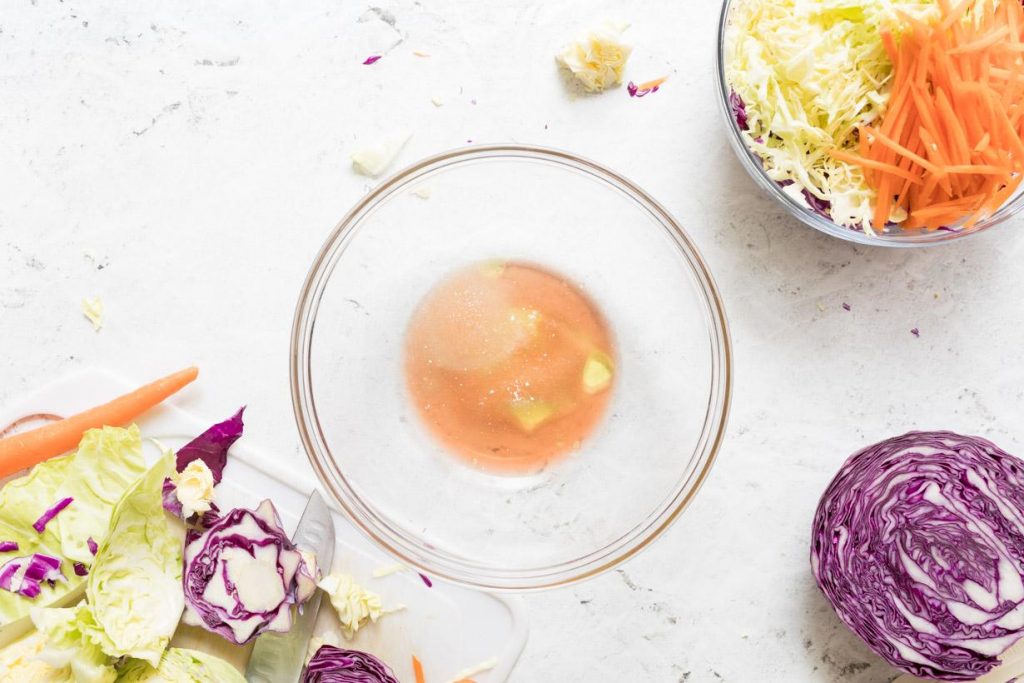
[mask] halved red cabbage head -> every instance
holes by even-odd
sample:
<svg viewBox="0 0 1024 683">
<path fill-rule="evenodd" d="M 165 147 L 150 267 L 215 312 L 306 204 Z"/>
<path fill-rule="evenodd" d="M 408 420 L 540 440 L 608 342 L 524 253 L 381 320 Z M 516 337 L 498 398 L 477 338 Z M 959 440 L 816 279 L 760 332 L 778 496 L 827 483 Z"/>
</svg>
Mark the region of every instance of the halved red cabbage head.
<svg viewBox="0 0 1024 683">
<path fill-rule="evenodd" d="M 0 589 L 16 593 L 28 598 L 35 598 L 41 593 L 41 582 L 47 581 L 51 583 L 66 580 L 61 571 L 62 559 L 37 553 L 31 555 L 21 556 L 12 558 L 0 566 Z"/>
<path fill-rule="evenodd" d="M 389 667 L 373 655 L 364 652 L 343 649 L 325 644 L 318 649 L 303 673 L 300 683 L 400 683 Z"/>
<path fill-rule="evenodd" d="M 186 623 L 201 626 L 239 645 L 265 631 L 287 632 L 292 624 L 291 606 L 303 601 L 311 595 L 309 571 L 305 569 L 302 555 L 287 538 L 273 504 L 265 499 L 256 510 L 235 509 L 212 521 L 206 530 L 190 530 L 185 541 L 183 581 L 186 608 L 183 619 Z"/>
<path fill-rule="evenodd" d="M 863 449 L 849 458 L 824 493 L 814 519 L 811 554 L 813 576 L 841 619 L 879 655 L 900 669 L 919 677 L 953 681 L 971 681 L 998 665 L 998 656 L 1024 635 L 1024 463 L 984 439 L 947 432 L 912 432 Z"/>
</svg>

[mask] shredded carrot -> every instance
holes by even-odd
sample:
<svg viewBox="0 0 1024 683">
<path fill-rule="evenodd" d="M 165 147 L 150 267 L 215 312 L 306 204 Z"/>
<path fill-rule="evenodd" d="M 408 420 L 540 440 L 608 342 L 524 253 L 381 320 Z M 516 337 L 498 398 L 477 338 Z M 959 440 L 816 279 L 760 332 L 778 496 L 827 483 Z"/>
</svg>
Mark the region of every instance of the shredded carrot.
<svg viewBox="0 0 1024 683">
<path fill-rule="evenodd" d="M 831 150 L 829 154 L 834 158 L 856 165 L 866 168 L 880 171 L 903 178 L 908 181 L 915 184 L 921 184 L 922 182 L 919 177 L 909 172 L 894 165 L 861 157 L 851 153 L 846 153 L 839 150 Z"/>
<path fill-rule="evenodd" d="M 412 657 L 412 663 L 415 680 L 415 683 L 425 683 L 425 678 L 423 669 L 422 664 L 418 658 L 414 654 Z"/>
<path fill-rule="evenodd" d="M 908 215 L 903 227 L 930 229 L 954 225 L 970 228 L 999 209 L 1017 190 L 1024 172 L 1024 8 L 1019 0 L 938 0 L 939 16 L 929 23 L 899 10 L 895 13 L 904 26 L 884 30 L 881 39 L 894 68 L 888 108 L 880 120 L 859 129 L 860 138 L 856 150 L 831 150 L 832 158 L 861 167 L 868 183 L 877 194 L 872 226 L 881 230 L 895 215 Z"/>
<path fill-rule="evenodd" d="M 668 80 L 667 76 L 650 80 L 636 85 L 637 91 L 652 90 L 658 87 Z"/>
<path fill-rule="evenodd" d="M 191 367 L 162 378 L 106 403 L 56 422 L 52 422 L 33 430 L 0 439 L 0 478 L 4 477 L 71 450 L 79 443 L 85 431 L 106 426 L 117 426 L 126 424 L 189 384 L 198 376 L 198 368 Z"/>
<path fill-rule="evenodd" d="M 894 152 L 911 160 L 925 169 L 934 173 L 940 173 L 939 168 L 929 162 L 900 144 L 876 130 L 872 130 L 869 134 L 869 143 L 878 142 L 885 147 Z"/>
</svg>

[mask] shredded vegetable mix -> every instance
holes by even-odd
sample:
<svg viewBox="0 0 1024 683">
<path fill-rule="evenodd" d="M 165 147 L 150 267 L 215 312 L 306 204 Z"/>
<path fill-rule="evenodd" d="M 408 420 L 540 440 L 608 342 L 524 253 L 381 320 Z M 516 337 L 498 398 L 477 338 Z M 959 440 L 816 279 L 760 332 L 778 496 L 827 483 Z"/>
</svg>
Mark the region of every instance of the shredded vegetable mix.
<svg viewBox="0 0 1024 683">
<path fill-rule="evenodd" d="M 868 183 L 862 167 L 829 152 L 855 152 L 858 146 L 858 127 L 877 122 L 887 108 L 894 68 L 883 40 L 883 31 L 900 14 L 924 20 L 938 12 L 933 0 L 741 0 L 734 3 L 726 36 L 726 77 L 740 101 L 732 103 L 734 111 L 743 110 L 746 127 L 743 134 L 749 147 L 762 157 L 768 177 L 785 186 L 785 191 L 803 204 L 828 213 L 836 223 L 869 230 L 876 211 L 876 190 Z M 898 205 L 886 219 L 899 222 L 906 218 Z"/>
</svg>

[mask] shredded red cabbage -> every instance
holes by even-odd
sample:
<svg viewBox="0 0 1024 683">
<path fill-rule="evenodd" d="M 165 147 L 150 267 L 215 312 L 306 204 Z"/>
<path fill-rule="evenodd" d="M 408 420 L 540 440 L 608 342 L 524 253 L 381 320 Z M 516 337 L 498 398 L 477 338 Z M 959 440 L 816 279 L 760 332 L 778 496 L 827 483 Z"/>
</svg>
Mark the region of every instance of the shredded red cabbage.
<svg viewBox="0 0 1024 683">
<path fill-rule="evenodd" d="M 369 653 L 343 649 L 325 644 L 318 649 L 304 671 L 300 683 L 399 683 L 390 668 L 379 659 Z"/>
<path fill-rule="evenodd" d="M 91 536 L 87 538 L 87 546 L 92 555 L 96 555 L 98 551 L 98 545 L 94 539 Z"/>
<path fill-rule="evenodd" d="M 79 562 L 74 562 L 73 567 L 74 573 L 78 576 L 84 576 L 88 575 L 88 569 L 83 563 Z"/>
<path fill-rule="evenodd" d="M 827 219 L 831 220 L 831 202 L 819 198 L 806 189 L 802 189 L 802 194 L 812 211 L 822 216 Z"/>
<path fill-rule="evenodd" d="M 421 573 L 418 574 L 422 581 L 428 588 L 433 587 L 433 585 L 431 579 L 425 575 Z"/>
<path fill-rule="evenodd" d="M 0 541 L 0 553 L 14 552 L 19 550 L 19 544 L 14 541 Z"/>
<path fill-rule="evenodd" d="M 51 584 L 65 579 L 61 571 L 61 559 L 54 557 L 37 553 L 35 554 L 12 558 L 0 566 L 0 589 L 19 594 L 30 599 L 38 596 L 41 591 L 41 583 L 45 581 Z"/>
<path fill-rule="evenodd" d="M 744 101 L 735 91 L 731 90 L 728 99 L 729 106 L 733 117 L 740 130 L 745 131 L 749 130 L 748 118 Z"/>
<path fill-rule="evenodd" d="M 311 595 L 315 586 L 309 570 L 304 570 L 305 560 L 285 534 L 274 506 L 269 500 L 265 500 L 254 510 L 239 508 L 213 520 L 206 530 L 191 529 L 187 532 L 184 559 L 183 585 L 186 605 L 184 622 L 200 626 L 237 644 L 242 644 L 265 631 L 287 632 L 292 624 L 291 605 L 300 603 Z M 234 583 L 239 576 L 252 574 L 244 569 L 259 563 L 273 562 L 277 573 L 272 585 L 240 587 Z M 281 594 L 281 600 L 269 607 L 247 604 L 244 595 L 259 594 L 262 601 L 269 594 Z"/>
<path fill-rule="evenodd" d="M 997 666 L 1000 654 L 1024 636 L 1024 463 L 984 439 L 947 432 L 914 432 L 865 448 L 848 459 L 822 496 L 813 525 L 811 563 L 817 583 L 842 620 L 879 655 L 898 668 L 922 678 L 956 681 L 973 680 Z"/>
<path fill-rule="evenodd" d="M 36 532 L 40 534 L 44 532 L 46 525 L 64 509 L 73 502 L 73 497 L 66 497 L 56 503 L 44 512 L 32 525 Z"/>
<path fill-rule="evenodd" d="M 630 80 L 627 85 L 627 91 L 630 97 L 642 97 L 657 92 L 660 87 L 660 83 L 651 87 L 642 88 Z"/>
<path fill-rule="evenodd" d="M 383 57 L 380 55 L 371 55 L 361 64 L 366 65 L 372 65 L 378 61 Z"/>
<path fill-rule="evenodd" d="M 165 510 L 177 517 L 182 517 L 183 513 L 183 508 L 176 494 L 176 487 L 170 478 L 165 478 L 162 487 L 162 505 Z"/>
</svg>

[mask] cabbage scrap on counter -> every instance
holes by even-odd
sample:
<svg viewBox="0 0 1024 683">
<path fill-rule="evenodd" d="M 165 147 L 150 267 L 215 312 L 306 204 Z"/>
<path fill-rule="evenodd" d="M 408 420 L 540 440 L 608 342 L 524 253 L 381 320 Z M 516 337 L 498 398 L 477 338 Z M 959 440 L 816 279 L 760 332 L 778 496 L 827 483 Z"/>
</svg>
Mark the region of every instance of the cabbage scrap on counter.
<svg viewBox="0 0 1024 683">
<path fill-rule="evenodd" d="M 923 19 L 938 11 L 934 0 L 735 0 L 726 33 L 724 74 L 732 90 L 731 107 L 748 148 L 761 157 L 768 177 L 783 186 L 784 191 L 800 203 L 842 225 L 870 231 L 875 197 L 860 167 L 829 157 L 829 149 L 857 149 L 857 127 L 881 118 L 889 99 L 893 67 L 882 42 L 881 29 L 893 24 L 899 10 Z M 889 220 L 898 223 L 906 219 L 905 212 L 895 212 Z"/>
</svg>

